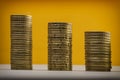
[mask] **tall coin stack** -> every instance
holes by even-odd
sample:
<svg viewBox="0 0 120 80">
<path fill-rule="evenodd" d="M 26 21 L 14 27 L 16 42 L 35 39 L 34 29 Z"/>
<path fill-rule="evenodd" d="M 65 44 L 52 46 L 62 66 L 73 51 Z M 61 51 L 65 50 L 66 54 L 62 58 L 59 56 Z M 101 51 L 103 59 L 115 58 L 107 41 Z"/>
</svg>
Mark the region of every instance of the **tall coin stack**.
<svg viewBox="0 0 120 80">
<path fill-rule="evenodd" d="M 90 32 L 85 32 L 85 53 L 86 67 L 86 71 L 110 71 L 111 69 L 111 46 L 110 37 L 110 33 L 108 32 L 102 32 L 98 31 L 94 32 L 90 31 L 92 32 L 88 31 Z"/>
<path fill-rule="evenodd" d="M 31 30 L 32 26 L 32 22 L 31 24 L 32 17 L 28 15 L 11 15 L 11 69 L 20 70 L 31 70 L 32 68 L 32 32 Z"/>
<path fill-rule="evenodd" d="M 72 45 L 71 40 L 72 42 L 72 36 L 71 32 L 72 33 L 71 29 L 71 25 L 70 23 L 54 22 L 52 23 L 48 23 L 48 70 L 56 70 L 61 71 L 59 70 L 64 71 L 68 71 L 72 70 L 72 57 L 71 59 L 72 55 Z"/>
</svg>

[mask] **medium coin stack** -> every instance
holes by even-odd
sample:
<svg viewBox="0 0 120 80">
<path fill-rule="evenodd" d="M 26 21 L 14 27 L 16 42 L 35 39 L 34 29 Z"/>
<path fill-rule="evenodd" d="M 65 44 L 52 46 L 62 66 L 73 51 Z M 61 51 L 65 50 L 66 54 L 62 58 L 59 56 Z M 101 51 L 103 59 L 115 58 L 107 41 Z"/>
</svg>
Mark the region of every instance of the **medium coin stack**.
<svg viewBox="0 0 120 80">
<path fill-rule="evenodd" d="M 28 15 L 11 15 L 11 69 L 20 70 L 31 70 L 32 68 L 32 30 L 31 32 L 32 24 L 31 26 L 32 22 L 31 24 L 32 17 Z"/>
<path fill-rule="evenodd" d="M 68 71 L 72 70 L 72 60 L 71 62 L 72 58 L 71 58 L 72 56 L 72 42 L 71 44 L 72 38 L 72 34 L 70 33 L 72 33 L 71 29 L 71 25 L 70 23 L 54 22 L 52 23 L 48 23 L 48 70 L 56 70 L 61 71 L 59 70 L 64 71 Z"/>
<path fill-rule="evenodd" d="M 85 32 L 85 53 L 86 67 L 86 71 L 110 71 L 111 69 L 111 48 L 110 37 L 110 33 L 108 32 L 103 32 L 97 31 L 99 32 L 94 32 L 90 31 L 92 32 Z"/>
</svg>

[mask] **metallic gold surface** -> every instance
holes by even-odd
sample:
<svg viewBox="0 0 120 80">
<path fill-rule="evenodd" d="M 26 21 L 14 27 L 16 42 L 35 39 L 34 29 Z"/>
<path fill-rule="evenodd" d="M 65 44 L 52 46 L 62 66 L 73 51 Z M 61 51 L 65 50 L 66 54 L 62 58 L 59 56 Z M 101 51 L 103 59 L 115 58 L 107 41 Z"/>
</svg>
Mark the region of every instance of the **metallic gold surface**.
<svg viewBox="0 0 120 80">
<path fill-rule="evenodd" d="M 31 18 L 32 20 L 31 16 L 27 15 L 11 15 L 11 69 L 27 70 L 28 70 L 32 69 L 32 34 L 31 27 L 32 29 L 31 22 Z"/>
<path fill-rule="evenodd" d="M 71 32 L 72 34 L 71 28 L 71 24 L 67 23 L 62 23 L 56 22 L 58 23 L 48 23 L 48 70 L 62 70 L 67 71 L 72 70 L 72 36 Z"/>
<path fill-rule="evenodd" d="M 110 71 L 112 67 L 111 64 L 111 46 L 110 37 L 110 33 L 108 32 L 103 32 L 97 31 L 99 32 L 95 31 L 97 32 L 88 31 L 90 32 L 85 32 L 85 58 L 86 62 L 85 60 L 86 67 L 86 71 Z"/>
</svg>

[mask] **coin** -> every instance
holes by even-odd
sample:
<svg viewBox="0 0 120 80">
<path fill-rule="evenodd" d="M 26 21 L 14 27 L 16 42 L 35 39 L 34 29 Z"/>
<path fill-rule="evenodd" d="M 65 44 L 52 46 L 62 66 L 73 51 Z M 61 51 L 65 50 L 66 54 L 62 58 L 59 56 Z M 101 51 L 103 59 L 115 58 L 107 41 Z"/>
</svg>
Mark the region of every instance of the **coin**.
<svg viewBox="0 0 120 80">
<path fill-rule="evenodd" d="M 110 71 L 111 69 L 111 47 L 110 36 L 110 32 L 106 32 L 94 31 L 96 32 L 92 31 L 87 31 L 89 32 L 85 32 L 85 57 L 86 71 Z"/>
<path fill-rule="evenodd" d="M 72 64 L 71 57 L 72 51 L 71 52 L 72 41 L 71 43 L 72 39 L 72 35 L 71 32 L 72 34 L 71 25 L 70 23 L 58 22 L 50 22 L 52 23 L 48 23 L 48 70 L 65 70 L 63 71 L 68 70 L 72 70 Z"/>
<path fill-rule="evenodd" d="M 31 28 L 32 30 L 31 26 L 32 28 L 31 23 L 31 18 L 32 20 L 31 16 L 27 15 L 11 15 L 11 69 L 15 69 L 26 70 L 32 69 L 32 33 Z"/>
</svg>

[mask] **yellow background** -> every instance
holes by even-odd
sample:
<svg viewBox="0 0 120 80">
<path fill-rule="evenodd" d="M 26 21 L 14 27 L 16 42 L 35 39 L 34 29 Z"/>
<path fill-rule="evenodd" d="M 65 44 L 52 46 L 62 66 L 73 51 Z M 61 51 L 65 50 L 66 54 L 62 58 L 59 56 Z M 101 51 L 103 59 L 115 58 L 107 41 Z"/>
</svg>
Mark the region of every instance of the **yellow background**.
<svg viewBox="0 0 120 80">
<path fill-rule="evenodd" d="M 84 1 L 80 0 L 0 0 L 0 64 L 9 64 L 10 62 L 10 15 L 15 14 L 21 14 L 32 15 L 32 30 L 33 50 L 33 61 L 32 59 L 33 64 L 47 64 L 48 61 L 47 60 L 48 53 L 47 52 L 47 40 L 48 33 L 47 35 L 48 26 L 48 22 L 68 22 L 72 23 L 72 34 L 73 38 L 72 45 L 73 45 L 72 50 L 73 51 L 72 56 L 72 60 L 73 64 L 77 64 L 84 65 L 85 62 L 84 57 L 84 32 L 87 31 L 93 30 L 102 31 L 106 31 L 111 32 L 111 36 L 112 56 L 112 65 L 115 65 L 120 66 L 120 24 L 119 9 L 118 2 L 114 0 L 82 0 Z"/>
</svg>

